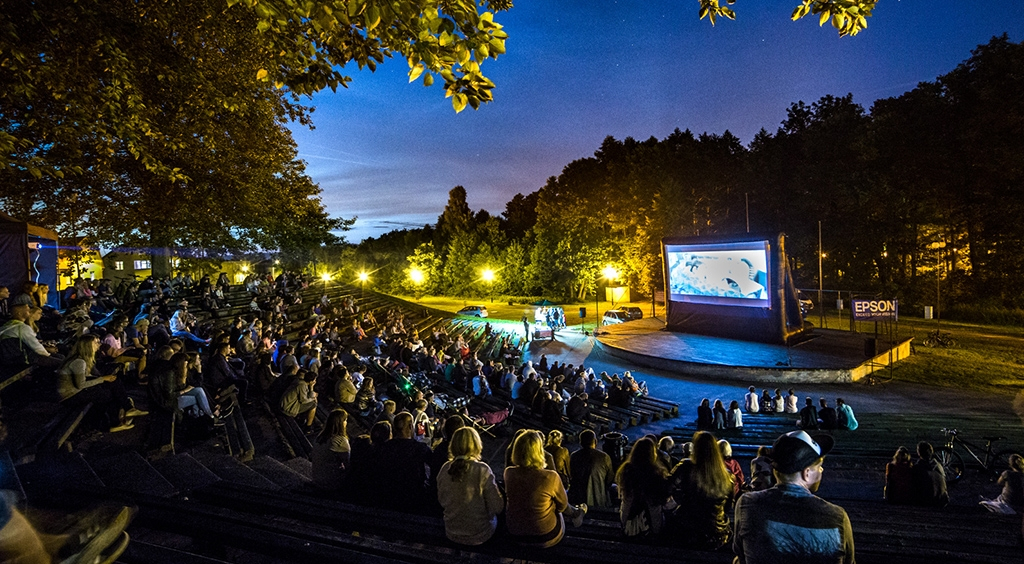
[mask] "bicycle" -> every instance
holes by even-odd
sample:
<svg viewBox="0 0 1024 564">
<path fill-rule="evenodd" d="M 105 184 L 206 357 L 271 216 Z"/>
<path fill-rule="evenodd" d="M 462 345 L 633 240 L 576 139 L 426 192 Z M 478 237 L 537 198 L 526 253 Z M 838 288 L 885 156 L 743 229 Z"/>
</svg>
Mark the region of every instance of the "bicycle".
<svg viewBox="0 0 1024 564">
<path fill-rule="evenodd" d="M 945 348 L 955 348 L 958 344 L 957 342 L 950 333 L 944 333 L 939 330 L 935 330 L 928 335 L 922 342 L 924 346 L 932 348 L 936 347 Z"/>
<path fill-rule="evenodd" d="M 942 428 L 941 432 L 948 436 L 945 445 L 936 449 L 934 455 L 936 459 L 943 467 L 947 483 L 954 483 L 963 477 L 965 467 L 963 459 L 954 447 L 959 444 L 961 450 L 965 451 L 986 471 L 997 476 L 1009 468 L 1009 457 L 1015 451 L 1005 450 L 993 453 L 993 444 L 1000 440 L 1004 440 L 1007 437 L 991 436 L 981 437 L 986 441 L 983 452 L 984 459 L 978 456 L 972 448 L 981 451 L 982 447 L 960 438 L 958 430 Z"/>
</svg>

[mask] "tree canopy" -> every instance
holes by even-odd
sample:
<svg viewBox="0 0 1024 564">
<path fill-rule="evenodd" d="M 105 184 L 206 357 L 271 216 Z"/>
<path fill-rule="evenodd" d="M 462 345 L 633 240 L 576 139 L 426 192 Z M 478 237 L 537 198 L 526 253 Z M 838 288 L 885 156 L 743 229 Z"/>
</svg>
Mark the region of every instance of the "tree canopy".
<svg viewBox="0 0 1024 564">
<path fill-rule="evenodd" d="M 818 17 L 819 26 L 823 26 L 827 21 L 838 31 L 840 36 L 855 35 L 867 28 L 867 20 L 871 15 L 878 0 L 802 0 L 792 13 L 791 20 L 796 21 L 809 15 Z M 737 0 L 726 0 L 726 6 L 721 5 L 720 0 L 699 0 L 699 15 L 700 19 L 708 18 L 713 26 L 718 18 L 726 18 L 734 20 L 736 16 L 735 11 L 728 7 L 735 4 Z"/>
<path fill-rule="evenodd" d="M 198 0 L 34 0 L 4 3 L 0 15 L 0 137 L 0 202 L 9 213 L 74 233 L 88 225 L 95 241 L 107 244 L 196 247 L 211 251 L 260 247 L 295 248 L 332 242 L 331 230 L 343 229 L 351 222 L 329 218 L 320 201 L 320 189 L 305 173 L 287 123 L 312 124 L 302 97 L 323 89 L 347 85 L 352 68 L 373 68 L 387 57 L 401 56 L 410 67 L 410 80 L 421 78 L 428 85 L 439 75 L 456 111 L 490 100 L 492 84 L 480 71 L 480 63 L 504 52 L 505 35 L 492 13 L 511 7 L 506 0 L 437 2 L 422 1 Z"/>
</svg>

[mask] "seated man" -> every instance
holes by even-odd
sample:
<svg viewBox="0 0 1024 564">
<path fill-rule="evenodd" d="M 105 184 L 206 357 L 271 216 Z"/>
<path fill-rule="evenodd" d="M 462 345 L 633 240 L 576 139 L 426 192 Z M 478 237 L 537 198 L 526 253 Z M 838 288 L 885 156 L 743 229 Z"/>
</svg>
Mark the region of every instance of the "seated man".
<svg viewBox="0 0 1024 564">
<path fill-rule="evenodd" d="M 580 449 L 570 455 L 570 482 L 571 486 L 568 491 L 568 499 L 570 504 L 578 505 L 585 502 L 588 507 L 612 507 L 612 500 L 609 491 L 614 481 L 614 473 L 610 456 L 597 448 L 597 442 L 596 435 L 593 430 L 586 429 L 579 434 Z"/>
<path fill-rule="evenodd" d="M 811 429 L 818 429 L 819 425 L 817 409 L 814 406 L 811 398 L 807 396 L 805 407 L 800 412 L 800 419 L 798 423 L 799 427 L 806 430 Z"/>
<path fill-rule="evenodd" d="M 946 479 L 945 472 L 941 464 L 933 458 L 934 450 L 930 443 L 923 441 L 917 444 L 918 459 L 911 469 L 911 488 L 914 504 L 937 507 L 943 507 L 948 504 L 949 498 L 946 486 Z"/>
<path fill-rule="evenodd" d="M 427 470 L 432 454 L 430 447 L 414 438 L 413 415 L 404 411 L 394 416 L 394 437 L 382 445 L 381 458 L 382 466 L 380 498 L 386 508 L 423 513 L 432 505 L 427 493 Z"/>
<path fill-rule="evenodd" d="M 823 430 L 834 430 L 838 428 L 838 415 L 836 409 L 828 407 L 826 399 L 822 397 L 820 400 L 820 408 L 818 411 L 818 417 L 820 421 L 820 428 Z"/>
<path fill-rule="evenodd" d="M 61 365 L 63 359 L 47 350 L 38 339 L 34 330 L 26 323 L 30 315 L 30 305 L 23 303 L 18 303 L 11 306 L 12 318 L 0 328 L 0 359 L 3 375 L 15 374 L 31 365 L 54 369 Z"/>
<path fill-rule="evenodd" d="M 735 510 L 733 547 L 738 564 L 777 562 L 827 562 L 839 564 L 852 564 L 855 560 L 852 526 L 845 510 L 814 495 L 822 478 L 824 457 L 834 445 L 833 439 L 826 435 L 810 437 L 805 431 L 794 431 L 781 436 L 775 441 L 772 451 L 772 466 L 778 485 L 769 489 L 745 494 L 737 501 Z"/>
<path fill-rule="evenodd" d="M 581 393 L 573 396 L 568 402 L 566 406 L 566 417 L 572 422 L 577 423 L 581 423 L 586 419 L 589 414 L 590 409 L 588 403 L 589 396 L 585 393 Z"/>
</svg>

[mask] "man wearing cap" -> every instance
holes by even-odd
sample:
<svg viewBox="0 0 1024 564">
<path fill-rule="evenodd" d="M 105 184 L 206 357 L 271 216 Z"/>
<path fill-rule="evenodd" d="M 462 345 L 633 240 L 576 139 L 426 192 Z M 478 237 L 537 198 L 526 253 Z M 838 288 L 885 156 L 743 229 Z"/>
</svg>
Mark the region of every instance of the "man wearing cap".
<svg viewBox="0 0 1024 564">
<path fill-rule="evenodd" d="M 823 457 L 834 447 L 833 439 L 827 435 L 810 436 L 805 431 L 793 431 L 779 437 L 774 443 L 772 453 L 772 466 L 778 484 L 770 489 L 746 494 L 738 499 L 735 510 L 735 532 L 733 548 L 740 564 L 780 563 L 795 564 L 807 562 L 820 563 L 853 564 L 855 560 L 852 528 L 846 510 L 814 495 L 820 485 L 823 469 Z"/>
</svg>

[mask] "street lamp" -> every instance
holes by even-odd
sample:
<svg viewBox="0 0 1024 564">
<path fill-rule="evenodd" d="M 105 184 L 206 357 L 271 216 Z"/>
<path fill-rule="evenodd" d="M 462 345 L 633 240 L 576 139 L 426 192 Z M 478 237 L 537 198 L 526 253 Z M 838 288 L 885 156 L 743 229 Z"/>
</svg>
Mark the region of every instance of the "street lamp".
<svg viewBox="0 0 1024 564">
<path fill-rule="evenodd" d="M 324 284 L 324 292 L 326 295 L 327 289 L 327 284 L 331 279 L 331 274 L 326 272 L 320 275 L 320 277 Z"/>
<path fill-rule="evenodd" d="M 360 287 L 361 289 L 360 293 L 360 297 L 363 298 L 364 294 L 364 285 L 367 280 L 369 276 L 365 271 L 361 271 L 358 275 L 358 279 L 360 282 Z"/>
<path fill-rule="evenodd" d="M 488 292 L 490 299 L 491 303 L 493 303 L 493 296 L 491 295 L 491 291 L 493 287 L 493 283 L 495 279 L 495 275 L 494 271 L 489 268 L 485 268 L 482 272 L 481 276 L 482 280 L 486 282 L 488 286 Z"/>
<path fill-rule="evenodd" d="M 417 301 L 420 299 L 420 291 L 421 285 L 424 281 L 425 277 L 422 271 L 414 267 L 409 270 L 409 277 L 415 286 L 415 292 Z"/>
<path fill-rule="evenodd" d="M 598 282 L 596 280 L 595 285 L 595 326 L 594 335 L 596 339 L 601 320 L 599 309 L 599 293 L 600 287 Z M 611 281 L 615 280 L 617 278 L 618 274 L 617 270 L 608 264 L 602 271 L 603 276 L 606 280 Z"/>
</svg>

